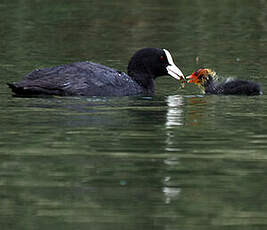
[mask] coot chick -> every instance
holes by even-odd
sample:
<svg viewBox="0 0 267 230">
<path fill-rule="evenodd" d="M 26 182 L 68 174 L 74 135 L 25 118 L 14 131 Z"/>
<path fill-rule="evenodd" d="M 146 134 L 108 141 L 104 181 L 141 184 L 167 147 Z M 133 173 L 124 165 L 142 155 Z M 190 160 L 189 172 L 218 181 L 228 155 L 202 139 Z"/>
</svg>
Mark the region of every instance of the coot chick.
<svg viewBox="0 0 267 230">
<path fill-rule="evenodd" d="M 128 75 L 125 73 L 102 65 L 91 62 L 80 62 L 49 68 L 38 69 L 31 72 L 25 76 L 22 81 L 15 83 L 8 83 L 8 85 L 16 95 L 21 96 L 54 95 L 67 96 L 119 96 L 142 95 L 153 95 L 154 91 L 154 81 L 157 76 L 169 75 L 183 82 L 185 81 L 184 75 L 181 71 L 174 63 L 171 54 L 166 49 L 152 48 L 143 48 L 135 53 L 130 60 L 128 67 Z"/>
<path fill-rule="evenodd" d="M 212 94 L 233 95 L 245 95 L 249 96 L 256 95 L 261 95 L 262 93 L 260 86 L 260 85 L 254 82 L 246 80 L 232 79 L 228 79 L 222 82 L 217 82 L 215 79 L 216 73 L 210 69 L 200 69 L 197 71 L 192 73 L 192 75 L 186 77 L 188 80 L 189 78 L 188 83 L 194 83 L 200 87 L 204 94 Z"/>
</svg>

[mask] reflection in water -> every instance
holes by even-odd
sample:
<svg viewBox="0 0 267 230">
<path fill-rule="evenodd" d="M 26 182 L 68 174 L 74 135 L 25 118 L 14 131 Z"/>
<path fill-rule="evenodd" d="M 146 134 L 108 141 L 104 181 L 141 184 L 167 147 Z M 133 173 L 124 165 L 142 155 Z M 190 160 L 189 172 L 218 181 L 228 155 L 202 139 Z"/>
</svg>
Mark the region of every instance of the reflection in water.
<svg viewBox="0 0 267 230">
<path fill-rule="evenodd" d="M 175 136 L 173 133 L 173 129 L 178 126 L 183 126 L 184 124 L 184 120 L 183 115 L 184 117 L 184 110 L 183 112 L 184 106 L 184 100 L 183 96 L 177 95 L 173 95 L 175 96 L 168 96 L 166 102 L 167 100 L 167 106 L 166 121 L 165 125 L 166 129 L 166 145 L 165 150 L 166 152 L 170 152 L 181 151 L 181 149 L 173 146 L 174 143 L 176 143 Z M 172 178 L 171 176 L 166 176 L 164 179 L 164 186 L 162 191 L 163 191 L 165 199 L 165 204 L 169 204 L 174 200 L 178 199 L 181 190 L 179 187 L 175 186 L 170 187 L 171 182 Z M 164 164 L 165 164 L 167 168 L 175 167 L 179 162 L 179 158 L 175 155 L 168 155 L 168 157 L 164 160 Z"/>
<path fill-rule="evenodd" d="M 187 119 L 188 125 L 193 126 L 200 126 L 202 122 L 205 115 L 206 117 L 208 113 L 207 112 L 207 97 L 205 96 L 200 96 L 198 97 L 189 97 L 188 100 L 188 104 Z M 210 107 L 211 107 L 211 105 L 209 105 Z"/>
<path fill-rule="evenodd" d="M 173 140 L 174 137 L 172 128 L 173 129 L 177 126 L 182 126 L 183 124 L 183 104 L 184 99 L 183 97 L 179 95 L 174 95 L 176 96 L 168 96 L 167 99 L 167 103 L 168 107 L 167 110 L 165 128 L 166 126 L 166 146 L 165 150 L 168 151 L 180 151 L 177 148 L 173 149 L 172 144 L 176 142 L 176 140 Z"/>
<path fill-rule="evenodd" d="M 166 117 L 166 128 L 170 128 L 174 126 L 179 126 L 183 125 L 183 118 L 182 116 L 183 112 L 182 108 L 184 101 L 183 97 L 179 95 L 175 95 L 173 96 L 169 96 L 167 97 L 167 101 L 168 109 Z"/>
<path fill-rule="evenodd" d="M 181 191 L 180 188 L 166 187 L 164 187 L 163 190 L 163 192 L 165 196 L 165 202 L 166 204 L 170 204 L 172 199 L 177 199 Z"/>
</svg>

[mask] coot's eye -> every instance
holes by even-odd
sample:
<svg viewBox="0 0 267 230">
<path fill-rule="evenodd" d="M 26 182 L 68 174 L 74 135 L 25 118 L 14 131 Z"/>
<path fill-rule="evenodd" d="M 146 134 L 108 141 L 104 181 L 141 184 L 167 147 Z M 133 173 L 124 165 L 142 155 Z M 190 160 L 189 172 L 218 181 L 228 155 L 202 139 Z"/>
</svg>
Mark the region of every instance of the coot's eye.
<svg viewBox="0 0 267 230">
<path fill-rule="evenodd" d="M 164 60 L 164 56 L 160 56 L 160 60 L 163 61 Z"/>
</svg>

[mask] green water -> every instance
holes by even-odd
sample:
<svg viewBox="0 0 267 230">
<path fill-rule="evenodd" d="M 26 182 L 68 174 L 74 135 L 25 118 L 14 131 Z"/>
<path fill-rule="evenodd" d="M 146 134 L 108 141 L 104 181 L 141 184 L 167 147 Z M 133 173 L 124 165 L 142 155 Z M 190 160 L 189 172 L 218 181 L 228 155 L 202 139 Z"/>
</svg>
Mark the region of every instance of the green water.
<svg viewBox="0 0 267 230">
<path fill-rule="evenodd" d="M 187 1 L 75 1 L 3 0 L 0 4 L 0 148 L 0 229 L 65 229 L 92 229 L 96 230 L 111 229 L 138 229 L 243 230 L 265 230 L 267 226 L 267 73 L 267 1 L 230 0 L 220 1 L 199 0 Z M 184 89 L 180 89 L 175 80 L 168 77 L 159 78 L 156 83 L 156 93 L 154 97 L 90 98 L 17 98 L 12 96 L 5 83 L 19 80 L 25 74 L 33 69 L 84 60 L 90 60 L 125 71 L 130 57 L 138 49 L 144 47 L 161 47 L 170 50 L 177 65 L 186 75 L 202 66 L 214 69 L 221 78 L 232 77 L 260 82 L 264 95 L 255 97 L 237 96 L 203 96 L 195 85 L 189 85 Z"/>
</svg>

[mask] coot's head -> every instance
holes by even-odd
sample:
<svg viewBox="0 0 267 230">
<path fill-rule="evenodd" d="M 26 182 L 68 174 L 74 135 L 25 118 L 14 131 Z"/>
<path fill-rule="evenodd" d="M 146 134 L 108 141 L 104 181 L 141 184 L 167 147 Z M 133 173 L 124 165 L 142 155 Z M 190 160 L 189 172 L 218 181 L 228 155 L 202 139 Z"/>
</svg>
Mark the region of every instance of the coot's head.
<svg viewBox="0 0 267 230">
<path fill-rule="evenodd" d="M 203 89 L 209 84 L 212 82 L 216 74 L 216 72 L 215 72 L 210 69 L 200 69 L 194 72 L 190 75 L 185 78 L 189 79 L 188 82 L 189 83 L 193 83 L 197 85 L 202 89 Z"/>
<path fill-rule="evenodd" d="M 181 71 L 174 63 L 170 52 L 164 49 L 154 48 L 145 48 L 136 52 L 131 59 L 128 66 L 128 74 L 135 80 L 143 86 L 147 87 L 151 79 L 155 79 L 156 77 L 165 75 L 169 75 L 185 83 L 185 77 Z"/>
</svg>

